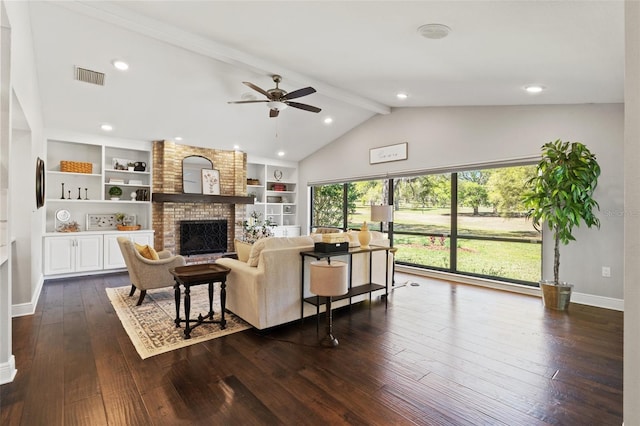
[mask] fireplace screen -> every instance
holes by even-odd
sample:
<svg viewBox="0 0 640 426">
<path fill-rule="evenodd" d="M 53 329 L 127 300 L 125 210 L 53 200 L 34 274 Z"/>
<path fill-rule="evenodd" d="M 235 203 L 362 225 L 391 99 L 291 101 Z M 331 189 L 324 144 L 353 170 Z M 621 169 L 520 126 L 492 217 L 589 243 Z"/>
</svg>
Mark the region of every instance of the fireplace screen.
<svg viewBox="0 0 640 426">
<path fill-rule="evenodd" d="M 186 255 L 225 252 L 227 251 L 227 220 L 204 220 L 200 221 L 180 221 L 180 255 Z"/>
</svg>

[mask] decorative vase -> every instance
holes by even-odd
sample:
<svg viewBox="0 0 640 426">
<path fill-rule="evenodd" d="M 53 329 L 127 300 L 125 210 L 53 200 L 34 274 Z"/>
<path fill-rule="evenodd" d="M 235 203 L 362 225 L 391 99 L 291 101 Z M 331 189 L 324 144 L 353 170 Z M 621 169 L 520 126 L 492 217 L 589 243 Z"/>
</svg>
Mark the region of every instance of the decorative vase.
<svg viewBox="0 0 640 426">
<path fill-rule="evenodd" d="M 368 229 L 368 227 L 367 222 L 364 222 L 362 227 L 358 234 L 358 239 L 360 243 L 361 247 L 366 249 L 369 248 L 369 244 L 371 240 L 371 233 Z"/>
</svg>

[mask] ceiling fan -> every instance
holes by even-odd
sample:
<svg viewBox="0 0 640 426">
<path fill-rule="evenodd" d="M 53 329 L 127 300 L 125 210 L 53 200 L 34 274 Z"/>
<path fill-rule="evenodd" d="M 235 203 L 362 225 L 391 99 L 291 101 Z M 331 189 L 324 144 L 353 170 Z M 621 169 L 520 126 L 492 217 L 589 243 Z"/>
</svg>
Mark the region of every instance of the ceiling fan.
<svg viewBox="0 0 640 426">
<path fill-rule="evenodd" d="M 283 78 L 279 75 L 273 75 L 272 78 L 276 85 L 274 89 L 265 90 L 249 82 L 242 83 L 267 97 L 265 100 L 253 100 L 231 101 L 227 103 L 260 103 L 265 102 L 270 110 L 269 116 L 273 118 L 278 116 L 279 112 L 289 106 L 311 112 L 317 113 L 322 110 L 317 107 L 301 103 L 291 101 L 291 99 L 299 98 L 316 92 L 315 88 L 309 87 L 296 90 L 288 93 L 278 87 Z"/>
</svg>

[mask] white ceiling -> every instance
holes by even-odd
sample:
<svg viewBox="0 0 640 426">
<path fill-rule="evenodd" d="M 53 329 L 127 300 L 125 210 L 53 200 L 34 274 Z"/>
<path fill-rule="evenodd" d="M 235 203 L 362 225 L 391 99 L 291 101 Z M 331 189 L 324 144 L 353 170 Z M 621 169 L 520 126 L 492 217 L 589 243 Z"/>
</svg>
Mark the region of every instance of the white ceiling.
<svg viewBox="0 0 640 426">
<path fill-rule="evenodd" d="M 288 1 L 192 1 L 30 2 L 36 58 L 46 127 L 98 134 L 100 124 L 107 121 L 114 126 L 113 137 L 149 140 L 183 138 L 182 144 L 230 149 L 236 144 L 251 155 L 274 158 L 278 149 L 286 151 L 285 159 L 298 161 L 376 114 L 385 114 L 395 107 L 470 105 L 507 105 L 623 102 L 624 38 L 624 1 L 473 1 Z M 282 88 L 289 91 L 312 85 L 317 93 L 295 100 L 322 108 L 319 114 L 289 108 L 281 112 L 279 118 L 269 118 L 266 104 L 227 104 L 249 93 L 261 96 L 241 83 L 247 80 L 266 90 L 274 87 L 271 74 L 283 75 Z M 74 80 L 75 65 L 106 73 L 104 88 Z M 438 40 L 424 39 L 416 29 L 426 23 L 442 23 L 453 29 L 448 37 Z M 530 95 L 522 90 L 525 84 L 537 83 L 548 87 L 542 94 Z M 118 57 L 130 63 L 129 71 L 115 71 L 110 62 Z M 398 90 L 410 94 L 404 102 L 395 98 Z M 322 122 L 328 115 L 335 120 L 329 127 Z"/>
</svg>

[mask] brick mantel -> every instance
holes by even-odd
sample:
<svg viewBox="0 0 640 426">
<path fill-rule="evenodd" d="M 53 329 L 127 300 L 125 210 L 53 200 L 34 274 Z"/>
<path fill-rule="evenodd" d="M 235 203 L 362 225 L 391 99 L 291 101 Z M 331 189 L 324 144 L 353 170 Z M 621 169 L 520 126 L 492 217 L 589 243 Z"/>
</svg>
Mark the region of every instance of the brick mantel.
<svg viewBox="0 0 640 426">
<path fill-rule="evenodd" d="M 211 149 L 181 145 L 166 140 L 153 142 L 153 201 L 152 205 L 153 227 L 155 231 L 155 249 L 166 249 L 179 254 L 179 221 L 186 220 L 226 219 L 228 224 L 227 235 L 227 250 L 231 251 L 235 235 L 242 233 L 242 221 L 244 217 L 244 204 L 253 204 L 253 198 L 246 195 L 246 154 L 242 152 Z M 182 160 L 191 155 L 201 156 L 210 160 L 214 168 L 220 171 L 220 195 L 184 194 L 182 178 Z"/>
</svg>

